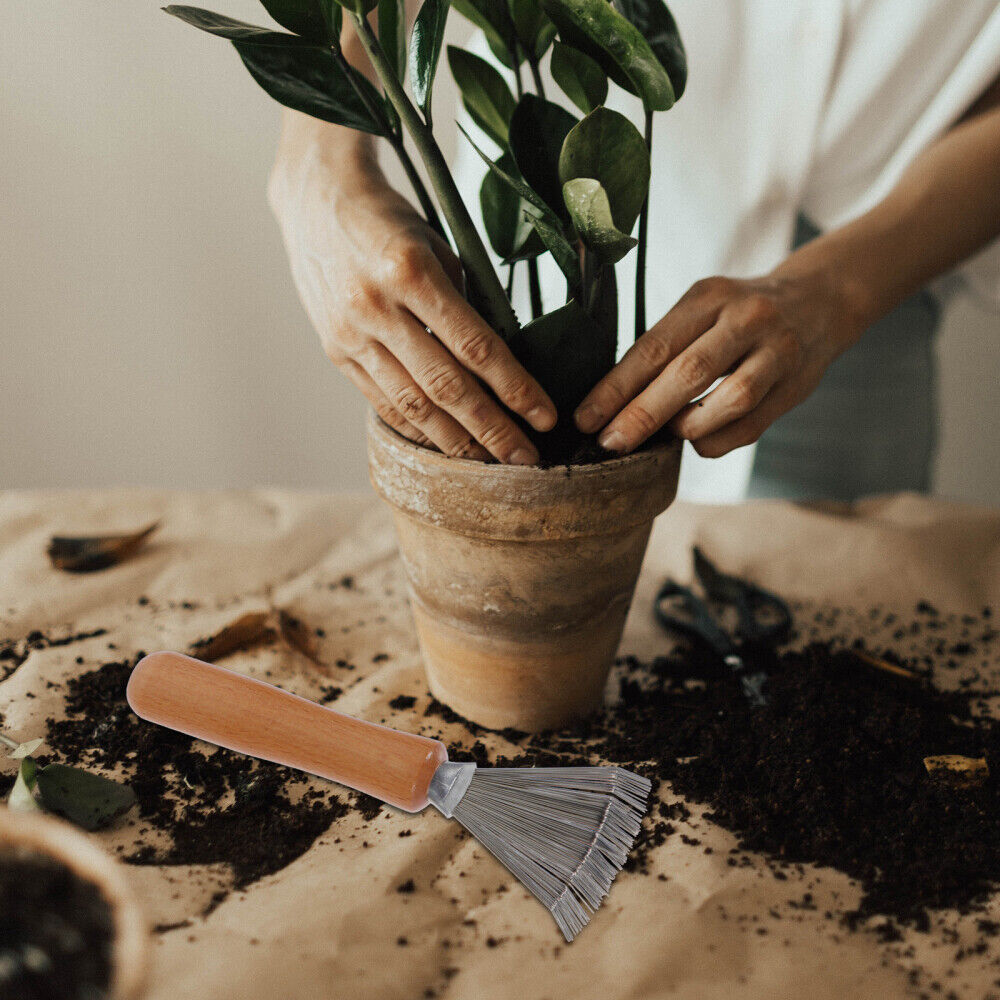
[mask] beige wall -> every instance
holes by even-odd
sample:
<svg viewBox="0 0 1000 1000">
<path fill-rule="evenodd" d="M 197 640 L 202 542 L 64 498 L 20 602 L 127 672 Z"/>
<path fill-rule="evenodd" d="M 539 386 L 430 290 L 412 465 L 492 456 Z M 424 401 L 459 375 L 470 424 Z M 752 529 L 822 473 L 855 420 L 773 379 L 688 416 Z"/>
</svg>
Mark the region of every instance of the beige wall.
<svg viewBox="0 0 1000 1000">
<path fill-rule="evenodd" d="M 186 487 L 241 486 L 264 482 L 319 488 L 359 488 L 365 484 L 361 403 L 323 356 L 296 299 L 263 192 L 277 128 L 278 109 L 254 86 L 230 47 L 167 18 L 152 0 L 43 4 L 33 0 L 5 0 L 0 6 L 0 331 L 0 486 L 147 484 Z M 1000 497 L 1000 319 L 965 306 L 951 321 L 943 341 L 945 419 L 937 489 L 950 496 L 995 501 Z M 255 20 L 259 6 L 251 0 L 214 0 L 227 13 Z M 442 79 L 442 109 L 451 98 Z"/>
</svg>

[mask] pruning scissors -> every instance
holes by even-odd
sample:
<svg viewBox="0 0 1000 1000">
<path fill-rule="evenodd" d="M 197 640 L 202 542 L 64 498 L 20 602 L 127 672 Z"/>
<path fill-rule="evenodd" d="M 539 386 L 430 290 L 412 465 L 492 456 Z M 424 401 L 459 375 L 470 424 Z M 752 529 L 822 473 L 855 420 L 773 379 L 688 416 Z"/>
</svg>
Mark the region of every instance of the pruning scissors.
<svg viewBox="0 0 1000 1000">
<path fill-rule="evenodd" d="M 709 560 L 699 548 L 693 549 L 695 573 L 709 601 L 734 608 L 737 616 L 736 634 L 740 643 L 733 639 L 714 618 L 707 603 L 689 588 L 668 579 L 659 590 L 654 605 L 656 620 L 664 627 L 702 641 L 715 651 L 739 681 L 743 694 L 753 708 L 767 704 L 762 688 L 768 677 L 763 670 L 751 670 L 740 651 L 747 644 L 776 644 L 788 633 L 792 619 L 788 606 L 780 597 L 748 582 L 722 573 Z"/>
</svg>

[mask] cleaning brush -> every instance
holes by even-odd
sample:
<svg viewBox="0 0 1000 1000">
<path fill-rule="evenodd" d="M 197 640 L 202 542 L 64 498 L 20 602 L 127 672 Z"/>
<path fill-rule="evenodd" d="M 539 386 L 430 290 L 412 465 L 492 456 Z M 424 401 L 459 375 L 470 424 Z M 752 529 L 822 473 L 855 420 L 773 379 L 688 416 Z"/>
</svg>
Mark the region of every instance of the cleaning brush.
<svg viewBox="0 0 1000 1000">
<path fill-rule="evenodd" d="M 139 717 L 228 749 L 312 773 L 366 793 L 407 812 L 419 812 L 432 803 L 444 816 L 456 819 L 549 910 L 568 942 L 580 933 L 608 893 L 639 832 L 650 789 L 649 780 L 619 767 L 480 768 L 473 763 L 448 762 L 446 747 L 440 741 L 355 719 L 263 682 L 177 653 L 159 652 L 144 657 L 133 670 L 127 689 L 128 702 Z"/>
</svg>

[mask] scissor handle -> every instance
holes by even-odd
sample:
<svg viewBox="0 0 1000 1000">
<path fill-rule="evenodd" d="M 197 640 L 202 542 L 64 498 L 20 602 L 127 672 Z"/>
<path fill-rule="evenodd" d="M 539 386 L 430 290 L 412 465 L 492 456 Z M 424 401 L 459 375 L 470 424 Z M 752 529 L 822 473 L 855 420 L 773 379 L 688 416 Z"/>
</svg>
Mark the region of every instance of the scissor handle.
<svg viewBox="0 0 1000 1000">
<path fill-rule="evenodd" d="M 695 572 L 706 593 L 711 599 L 730 604 L 736 611 L 738 619 L 737 634 L 746 642 L 775 644 L 783 639 L 791 626 L 792 618 L 788 605 L 777 595 L 751 583 L 723 573 L 717 569 L 699 548 L 694 547 Z"/>
<path fill-rule="evenodd" d="M 734 653 L 734 646 L 731 640 L 715 621 L 706 604 L 687 587 L 668 579 L 661 587 L 657 594 L 654 604 L 654 614 L 658 622 L 666 628 L 707 643 L 722 658 Z M 667 599 L 677 599 L 690 618 L 680 618 L 665 611 L 662 606 Z"/>
</svg>

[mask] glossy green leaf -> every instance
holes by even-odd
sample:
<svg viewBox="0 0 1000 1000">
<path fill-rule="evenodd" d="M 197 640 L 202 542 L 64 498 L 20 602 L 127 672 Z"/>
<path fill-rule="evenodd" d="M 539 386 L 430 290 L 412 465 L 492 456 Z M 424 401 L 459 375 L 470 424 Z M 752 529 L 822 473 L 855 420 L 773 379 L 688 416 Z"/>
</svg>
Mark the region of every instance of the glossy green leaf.
<svg viewBox="0 0 1000 1000">
<path fill-rule="evenodd" d="M 377 6 L 378 0 L 320 0 L 320 2 L 329 3 L 335 3 L 348 11 L 364 15 L 371 13 Z"/>
<path fill-rule="evenodd" d="M 557 216 L 566 217 L 566 212 L 562 195 L 562 182 L 559 175 L 560 155 L 564 141 L 578 121 L 574 116 L 558 105 L 528 93 L 519 101 L 510 120 L 509 145 L 515 161 L 523 178 Z"/>
<path fill-rule="evenodd" d="M 136 800 L 134 792 L 127 786 L 97 774 L 60 764 L 53 764 L 37 770 L 37 785 L 42 804 L 49 811 L 59 814 L 87 830 L 99 829 L 132 806 Z"/>
<path fill-rule="evenodd" d="M 449 5 L 448 0 L 424 0 L 415 20 L 411 36 L 409 54 L 409 67 L 413 96 L 429 121 L 431 117 L 431 106 L 433 86 L 442 46 Z"/>
<path fill-rule="evenodd" d="M 589 391 L 613 366 L 616 331 L 602 328 L 582 307 L 576 299 L 571 299 L 566 305 L 537 319 L 523 327 L 510 343 L 513 354 L 533 375 L 550 396 L 560 414 L 571 414 Z"/>
<path fill-rule="evenodd" d="M 662 0 L 613 0 L 615 8 L 638 29 L 649 44 L 654 54 L 669 76 L 674 93 L 675 101 L 680 99 L 685 89 L 687 80 L 687 63 L 685 50 L 673 15 Z"/>
<path fill-rule="evenodd" d="M 615 227 L 607 194 L 599 182 L 592 178 L 577 178 L 564 184 L 564 199 L 572 220 L 581 239 L 600 261 L 613 264 L 620 260 L 638 243 L 636 239 L 620 231 Z"/>
<path fill-rule="evenodd" d="M 516 36 L 524 52 L 532 57 L 536 61 L 540 60 L 554 40 L 557 30 L 552 21 L 546 16 L 538 0 L 508 0 L 508 7 Z"/>
<path fill-rule="evenodd" d="M 494 252 L 507 262 L 539 255 L 544 249 L 525 213 L 532 207 L 497 172 L 487 171 L 480 188 L 480 205 L 485 229 Z M 511 176 L 517 175 L 517 168 L 508 150 L 497 161 L 499 170 Z"/>
<path fill-rule="evenodd" d="M 566 237 L 557 221 L 550 218 L 526 213 L 528 219 L 547 250 L 552 253 L 554 259 L 567 280 L 571 293 L 575 294 L 580 289 L 581 277 L 579 257 L 575 249 Z"/>
<path fill-rule="evenodd" d="M 250 42 L 232 41 L 245 65 L 259 85 L 273 98 L 283 105 L 321 120 L 377 135 L 385 135 L 389 127 L 385 118 L 375 119 L 360 99 L 345 70 L 328 49 L 298 45 L 288 46 L 260 45 Z M 382 107 L 381 95 L 359 72 L 351 70 L 354 84 L 367 94 L 374 107 Z"/>
<path fill-rule="evenodd" d="M 559 160 L 559 175 L 563 184 L 578 178 L 594 178 L 607 194 L 615 227 L 623 233 L 630 233 L 648 192 L 650 173 L 649 153 L 642 135 L 630 121 L 622 115 L 605 107 L 598 107 L 581 121 L 566 137 Z"/>
<path fill-rule="evenodd" d="M 203 9 L 189 6 L 172 5 L 162 8 L 165 12 L 182 20 L 191 25 L 211 34 L 234 41 L 251 41 L 259 45 L 298 46 L 309 46 L 308 42 L 295 36 L 250 24 Z"/>
<path fill-rule="evenodd" d="M 306 38 L 324 42 L 328 40 L 328 26 L 319 0 L 260 0 L 271 17 L 284 28 Z"/>
<path fill-rule="evenodd" d="M 610 341 L 606 341 L 608 351 L 613 364 L 617 354 L 618 332 L 618 289 L 614 265 L 609 264 L 597 268 L 592 301 L 589 311 L 598 327 L 610 337 Z"/>
<path fill-rule="evenodd" d="M 397 78 L 401 81 L 405 79 L 407 59 L 406 18 L 403 0 L 378 0 L 378 34 L 379 42 L 383 49 Z"/>
<path fill-rule="evenodd" d="M 461 93 L 464 105 L 477 125 L 502 148 L 507 145 L 509 124 L 516 102 L 505 80 L 494 66 L 483 59 L 456 46 L 448 46 L 448 59 L 452 75 Z"/>
<path fill-rule="evenodd" d="M 541 0 L 543 8 L 558 29 L 561 40 L 592 57 L 616 83 L 640 97 L 648 111 L 666 110 L 675 102 L 674 92 L 668 74 L 639 30 L 605 0 Z"/>
<path fill-rule="evenodd" d="M 22 761 L 16 776 L 14 784 L 8 796 L 7 804 L 11 810 L 25 812 L 40 811 L 41 807 L 36 798 L 37 780 L 37 765 L 33 758 L 27 756 Z"/>
<path fill-rule="evenodd" d="M 519 177 L 507 172 L 499 163 L 492 160 L 482 151 L 464 128 L 460 122 L 457 126 L 470 144 L 492 173 L 516 192 L 527 202 L 538 210 L 539 214 L 547 215 L 555 219 L 554 215 L 540 196 Z"/>
<path fill-rule="evenodd" d="M 554 45 L 550 62 L 550 69 L 553 79 L 571 101 L 586 114 L 605 102 L 608 90 L 608 78 L 602 68 L 590 57 L 566 44 L 557 41 Z"/>
<path fill-rule="evenodd" d="M 452 0 L 452 6 L 463 16 L 483 31 L 491 50 L 504 65 L 512 67 L 522 60 L 515 59 L 516 41 L 515 29 L 505 0 Z"/>
</svg>

